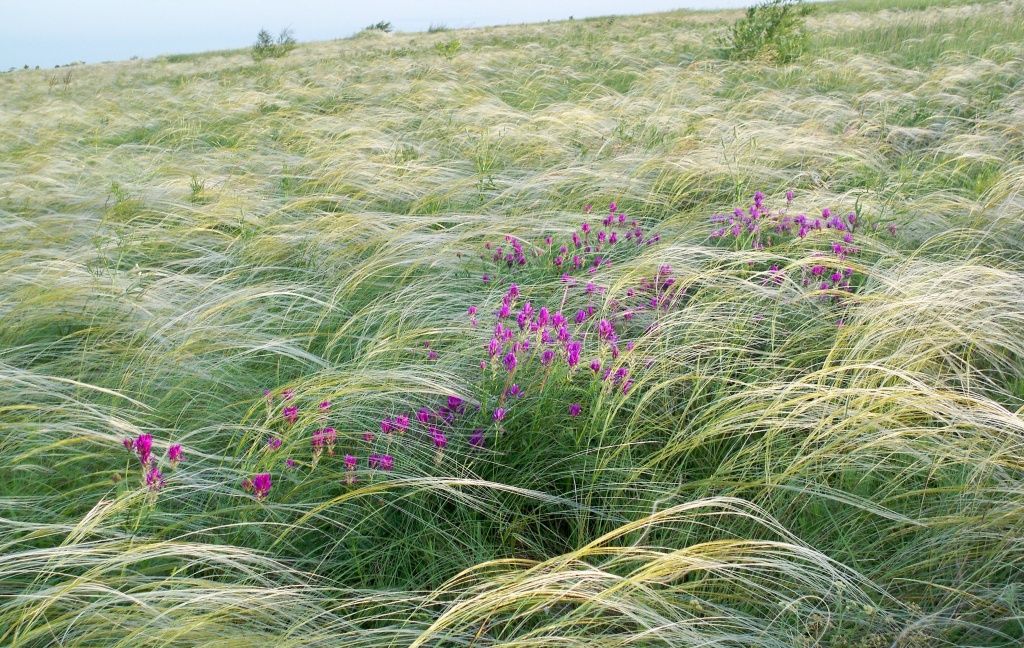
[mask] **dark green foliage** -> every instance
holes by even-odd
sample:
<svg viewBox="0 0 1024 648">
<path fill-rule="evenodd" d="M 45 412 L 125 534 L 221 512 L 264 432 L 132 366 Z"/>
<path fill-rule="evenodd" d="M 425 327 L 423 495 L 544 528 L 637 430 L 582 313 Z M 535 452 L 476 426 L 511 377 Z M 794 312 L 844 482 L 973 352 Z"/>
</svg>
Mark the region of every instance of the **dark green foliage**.
<svg viewBox="0 0 1024 648">
<path fill-rule="evenodd" d="M 265 29 L 261 29 L 258 35 L 257 40 L 252 49 L 252 56 L 254 60 L 258 62 L 270 58 L 281 58 L 291 51 L 296 47 L 296 42 L 292 30 L 287 28 L 282 30 L 275 41 L 270 33 Z"/>
<path fill-rule="evenodd" d="M 393 29 L 392 24 L 388 21 L 380 21 L 365 28 L 365 31 L 380 31 L 386 33 L 390 33 Z"/>
<path fill-rule="evenodd" d="M 803 19 L 812 9 L 801 0 L 767 0 L 762 3 L 748 8 L 746 16 L 735 22 L 724 42 L 729 58 L 736 60 L 746 60 L 758 58 L 781 62 L 790 62 L 802 54 L 806 41 L 806 36 L 803 27 Z"/>
</svg>

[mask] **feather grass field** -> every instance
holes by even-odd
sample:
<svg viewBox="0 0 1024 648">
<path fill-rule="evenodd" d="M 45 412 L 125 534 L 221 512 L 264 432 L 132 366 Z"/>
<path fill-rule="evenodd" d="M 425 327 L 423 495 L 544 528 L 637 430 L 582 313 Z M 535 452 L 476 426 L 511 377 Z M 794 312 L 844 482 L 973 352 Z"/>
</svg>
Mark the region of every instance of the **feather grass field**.
<svg viewBox="0 0 1024 648">
<path fill-rule="evenodd" d="M 345 40 L 301 44 L 287 56 L 255 63 L 244 50 L 72 67 L 66 82 L 32 69 L 0 74 L 0 645 L 18 646 L 624 646 L 1019 646 L 1024 639 L 1024 3 L 849 0 L 819 6 L 807 20 L 808 50 L 791 64 L 727 61 L 716 44 L 740 12 L 676 13 L 412 34 L 366 31 Z"/>
</svg>

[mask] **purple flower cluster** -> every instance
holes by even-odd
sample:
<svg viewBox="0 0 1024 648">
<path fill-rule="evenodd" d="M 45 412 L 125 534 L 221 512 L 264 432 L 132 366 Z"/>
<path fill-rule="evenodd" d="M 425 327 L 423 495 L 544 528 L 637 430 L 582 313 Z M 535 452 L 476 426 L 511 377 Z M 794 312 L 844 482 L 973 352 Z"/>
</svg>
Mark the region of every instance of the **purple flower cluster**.
<svg viewBox="0 0 1024 648">
<path fill-rule="evenodd" d="M 623 249 L 623 243 L 631 243 L 633 248 L 644 245 L 650 245 L 660 241 L 660 235 L 647 236 L 639 223 L 619 211 L 615 203 L 610 203 L 607 215 L 602 219 L 600 229 L 586 221 L 582 222 L 578 230 L 571 233 L 568 241 L 558 245 L 551 236 L 545 237 L 543 246 L 535 248 L 534 256 L 567 277 L 576 272 L 595 273 L 599 267 L 610 265 L 614 259 L 623 259 L 629 254 L 628 249 Z M 492 266 L 492 270 L 482 276 L 484 282 L 492 281 L 502 269 L 515 272 L 522 269 L 529 264 L 529 259 L 523 251 L 523 240 L 506 234 L 505 243 L 511 246 L 511 250 L 504 246 L 497 246 L 490 242 L 485 243 L 486 252 L 479 257 L 487 265 Z M 589 204 L 585 209 L 586 214 L 591 214 L 592 208 Z"/>
<path fill-rule="evenodd" d="M 134 438 L 124 438 L 122 444 L 126 451 L 133 453 L 138 457 L 142 471 L 142 484 L 147 487 L 150 492 L 154 494 L 160 490 L 165 482 L 164 477 L 157 464 L 157 460 L 153 453 L 153 439 L 151 434 L 141 434 Z M 168 445 L 167 456 L 172 469 L 177 468 L 185 457 L 184 453 L 180 444 Z"/>
<path fill-rule="evenodd" d="M 802 275 L 794 278 L 797 283 L 814 290 L 833 290 L 849 292 L 853 289 L 852 279 L 854 272 L 846 263 L 848 258 L 859 253 L 860 249 L 855 243 L 856 232 L 862 222 L 855 212 L 843 216 L 834 213 L 828 208 L 823 209 L 820 217 L 810 217 L 801 213 L 791 217 L 787 212 L 793 201 L 793 191 L 787 192 L 787 207 L 774 212 L 764 206 L 764 194 L 758 191 L 751 206 L 746 209 L 737 208 L 731 215 L 715 215 L 711 217 L 712 225 L 711 238 L 730 239 L 739 245 L 748 245 L 755 249 L 763 249 L 787 237 L 791 240 L 809 239 L 828 241 L 829 253 L 818 252 L 813 254 L 817 262 L 801 271 Z M 761 281 L 764 285 L 782 285 L 787 274 L 776 265 L 771 265 Z M 889 232 L 895 236 L 896 225 L 889 223 Z M 877 229 L 879 223 L 874 223 L 871 229 Z"/>
</svg>

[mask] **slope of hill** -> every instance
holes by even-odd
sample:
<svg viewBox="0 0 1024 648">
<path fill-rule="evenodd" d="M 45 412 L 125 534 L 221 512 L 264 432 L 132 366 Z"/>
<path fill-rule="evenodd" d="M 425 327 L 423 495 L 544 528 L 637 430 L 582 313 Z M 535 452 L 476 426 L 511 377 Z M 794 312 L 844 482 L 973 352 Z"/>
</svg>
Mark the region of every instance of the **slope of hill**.
<svg viewBox="0 0 1024 648">
<path fill-rule="evenodd" d="M 854 0 L 821 6 L 808 20 L 809 50 L 791 65 L 724 61 L 714 43 L 739 13 L 678 13 L 417 34 L 365 33 L 347 40 L 304 44 L 284 58 L 255 63 L 245 51 L 0 74 L 0 644 L 16 646 L 274 645 L 279 646 L 1016 646 L 1024 631 L 1024 4 Z"/>
</svg>

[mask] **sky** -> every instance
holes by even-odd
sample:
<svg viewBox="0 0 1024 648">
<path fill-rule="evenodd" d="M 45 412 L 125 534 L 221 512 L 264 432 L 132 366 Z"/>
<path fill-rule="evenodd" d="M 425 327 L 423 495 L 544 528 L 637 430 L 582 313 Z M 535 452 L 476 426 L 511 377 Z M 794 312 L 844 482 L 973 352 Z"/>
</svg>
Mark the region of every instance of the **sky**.
<svg viewBox="0 0 1024 648">
<path fill-rule="evenodd" d="M 389 20 L 396 31 L 424 31 L 432 24 L 453 28 L 474 27 L 621 14 L 637 14 L 685 8 L 694 9 L 734 8 L 755 4 L 756 0 L 382 0 L 360 2 L 319 0 L 0 0 L 0 71 L 26 65 L 47 68 L 79 61 L 93 63 L 162 55 L 248 47 L 255 41 L 258 31 L 264 28 L 276 35 L 284 28 L 291 28 L 299 42 L 344 38 L 371 24 Z"/>
</svg>

